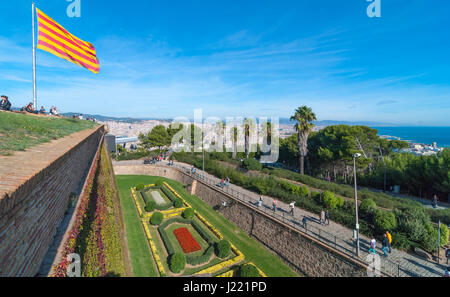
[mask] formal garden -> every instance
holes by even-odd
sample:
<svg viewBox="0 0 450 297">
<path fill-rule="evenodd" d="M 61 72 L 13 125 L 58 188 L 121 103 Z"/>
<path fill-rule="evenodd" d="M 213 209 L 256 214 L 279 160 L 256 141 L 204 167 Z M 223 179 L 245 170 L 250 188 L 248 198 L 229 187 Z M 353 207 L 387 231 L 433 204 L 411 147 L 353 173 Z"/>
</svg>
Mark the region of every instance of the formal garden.
<svg viewBox="0 0 450 297">
<path fill-rule="evenodd" d="M 186 276 L 199 275 L 222 276 L 292 276 L 296 275 L 290 268 L 239 229 L 233 225 L 194 195 L 189 195 L 181 184 L 164 178 L 144 176 L 117 176 L 122 205 L 124 209 L 126 228 L 131 260 L 135 276 Z M 130 186 L 125 194 L 125 184 Z M 129 179 L 136 181 L 134 186 Z M 136 212 L 131 217 L 131 211 Z M 141 242 L 144 237 L 145 244 Z"/>
</svg>

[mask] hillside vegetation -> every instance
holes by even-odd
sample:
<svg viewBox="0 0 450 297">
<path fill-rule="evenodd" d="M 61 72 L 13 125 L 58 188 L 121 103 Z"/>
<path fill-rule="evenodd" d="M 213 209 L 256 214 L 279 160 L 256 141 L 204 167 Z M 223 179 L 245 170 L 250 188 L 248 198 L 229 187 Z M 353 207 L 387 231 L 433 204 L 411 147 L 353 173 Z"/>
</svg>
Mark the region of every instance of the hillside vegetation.
<svg viewBox="0 0 450 297">
<path fill-rule="evenodd" d="M 22 114 L 9 112 L 0 112 L 0 155 L 11 155 L 15 151 L 22 151 L 33 146 L 66 136 L 79 131 L 95 127 L 97 124 L 91 121 L 73 119 L 69 118 L 55 118 Z"/>
</svg>

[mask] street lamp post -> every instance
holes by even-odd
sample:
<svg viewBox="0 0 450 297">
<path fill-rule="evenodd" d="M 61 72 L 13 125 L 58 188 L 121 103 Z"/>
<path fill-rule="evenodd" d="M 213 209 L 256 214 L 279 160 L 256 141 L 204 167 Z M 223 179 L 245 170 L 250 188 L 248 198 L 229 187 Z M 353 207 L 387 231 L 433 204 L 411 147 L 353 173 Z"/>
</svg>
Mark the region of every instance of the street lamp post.
<svg viewBox="0 0 450 297">
<path fill-rule="evenodd" d="M 356 226 L 355 225 L 356 233 L 356 256 L 359 257 L 360 246 L 359 237 L 359 230 L 358 211 L 357 191 L 356 171 L 356 158 L 360 157 L 362 155 L 358 153 L 356 153 L 353 155 L 354 171 L 354 179 L 355 203 L 355 208 Z"/>
</svg>

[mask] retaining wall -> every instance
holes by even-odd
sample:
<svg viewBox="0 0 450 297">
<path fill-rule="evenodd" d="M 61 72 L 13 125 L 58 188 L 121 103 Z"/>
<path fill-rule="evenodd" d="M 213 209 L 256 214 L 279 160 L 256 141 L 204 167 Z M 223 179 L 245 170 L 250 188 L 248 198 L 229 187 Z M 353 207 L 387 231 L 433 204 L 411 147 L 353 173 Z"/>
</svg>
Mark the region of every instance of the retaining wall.
<svg viewBox="0 0 450 297">
<path fill-rule="evenodd" d="M 16 168 L 11 168 L 11 183 L 18 183 L 13 190 L 0 191 L 0 276 L 35 276 L 46 253 L 68 206 L 70 194 L 80 192 L 88 171 L 105 130 L 105 126 L 100 126 L 95 129 L 78 132 L 58 140 L 40 145 L 25 152 L 18 153 L 0 160 L 0 166 L 17 158 L 22 159 L 22 163 L 17 164 Z M 29 170 L 34 172 L 14 175 L 15 171 L 19 172 Z"/>
</svg>

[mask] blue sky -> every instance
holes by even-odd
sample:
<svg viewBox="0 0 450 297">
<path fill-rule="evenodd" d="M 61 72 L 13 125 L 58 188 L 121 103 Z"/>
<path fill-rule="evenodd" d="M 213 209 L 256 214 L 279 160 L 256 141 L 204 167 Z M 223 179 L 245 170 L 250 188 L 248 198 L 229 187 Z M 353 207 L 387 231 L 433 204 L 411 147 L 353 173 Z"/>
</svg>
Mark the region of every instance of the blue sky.
<svg viewBox="0 0 450 297">
<path fill-rule="evenodd" d="M 77 112 L 118 116 L 170 118 L 180 116 L 192 118 L 194 108 L 202 108 L 204 116 L 270 116 L 289 117 L 299 105 L 311 106 L 319 120 L 373 121 L 397 124 L 450 126 L 450 32 L 450 1 L 381 0 L 381 18 L 369 18 L 365 12 L 369 3 L 364 0 L 294 0 L 290 1 L 238 0 L 204 0 L 174 1 L 130 0 L 126 1 L 81 0 L 81 18 L 69 18 L 65 10 L 70 3 L 65 0 L 37 0 L 37 7 L 78 37 L 95 45 L 102 69 L 97 75 L 41 50 L 37 50 L 38 106 L 57 105 L 62 112 Z M 0 1 L 1 24 L 0 29 L 0 93 L 8 95 L 15 106 L 23 106 L 32 99 L 31 38 L 31 1 Z"/>
</svg>

